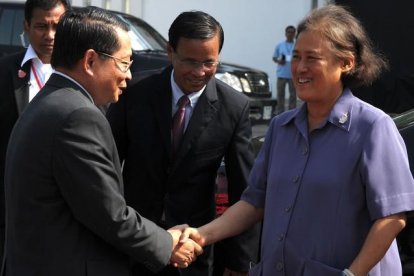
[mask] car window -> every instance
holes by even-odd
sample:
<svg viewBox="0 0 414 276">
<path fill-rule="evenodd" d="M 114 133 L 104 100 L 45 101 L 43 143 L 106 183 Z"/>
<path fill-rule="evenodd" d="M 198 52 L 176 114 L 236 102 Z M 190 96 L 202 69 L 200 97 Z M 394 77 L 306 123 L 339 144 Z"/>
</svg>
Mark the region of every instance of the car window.
<svg viewBox="0 0 414 276">
<path fill-rule="evenodd" d="M 0 44 L 7 45 L 18 46 L 22 46 L 21 41 L 19 36 L 23 31 L 24 12 L 22 9 L 10 8 L 4 8 L 0 10 Z"/>
<path fill-rule="evenodd" d="M 130 30 L 129 34 L 131 39 L 132 44 L 132 48 L 137 51 L 149 50 L 160 51 L 166 51 L 166 41 L 159 33 L 143 22 L 132 17 L 126 16 L 127 15 L 122 16 L 118 15 L 130 26 Z"/>
</svg>

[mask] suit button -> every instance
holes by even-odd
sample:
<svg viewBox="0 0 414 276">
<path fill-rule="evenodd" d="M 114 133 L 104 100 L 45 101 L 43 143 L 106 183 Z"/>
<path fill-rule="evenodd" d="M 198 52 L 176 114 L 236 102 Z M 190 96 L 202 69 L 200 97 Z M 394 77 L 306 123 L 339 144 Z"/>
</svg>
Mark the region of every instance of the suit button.
<svg viewBox="0 0 414 276">
<path fill-rule="evenodd" d="M 296 183 L 298 182 L 300 178 L 299 175 L 297 175 L 293 177 L 292 180 L 295 184 Z"/>
<path fill-rule="evenodd" d="M 282 271 L 284 268 L 284 264 L 281 262 L 277 262 L 276 267 L 276 268 L 278 271 Z"/>
</svg>

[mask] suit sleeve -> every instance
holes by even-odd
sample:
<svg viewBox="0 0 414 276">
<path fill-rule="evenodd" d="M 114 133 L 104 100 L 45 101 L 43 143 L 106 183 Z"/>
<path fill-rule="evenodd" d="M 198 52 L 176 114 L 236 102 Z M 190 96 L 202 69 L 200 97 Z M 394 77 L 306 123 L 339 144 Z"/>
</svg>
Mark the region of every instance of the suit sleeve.
<svg viewBox="0 0 414 276">
<path fill-rule="evenodd" d="M 123 197 L 123 187 L 120 167 L 116 149 L 108 122 L 100 111 L 89 108 L 81 108 L 71 114 L 65 121 L 56 136 L 54 146 L 53 166 L 54 176 L 64 198 L 72 211 L 74 217 L 82 224 L 100 237 L 137 261 L 142 263 L 152 271 L 157 271 L 163 268 L 169 261 L 172 247 L 172 240 L 170 234 L 160 228 L 150 221 L 142 217 L 133 209 L 127 206 Z"/>
<path fill-rule="evenodd" d="M 1 89 L 0 96 L 0 258 L 2 258 L 4 244 L 5 224 L 5 206 L 4 185 L 5 163 L 6 153 L 10 135 L 14 125 L 18 118 L 18 112 L 14 92 L 14 84 L 12 74 L 14 68 L 13 63 L 9 60 L 13 57 L 8 57 L 0 59 L 0 85 Z M 16 70 L 16 76 L 17 74 L 17 68 Z"/>
<path fill-rule="evenodd" d="M 254 161 L 254 156 L 252 142 L 252 134 L 249 116 L 249 103 L 247 99 L 241 112 L 240 117 L 227 152 L 225 156 L 226 172 L 228 183 L 228 190 L 229 202 L 231 205 L 237 202 L 240 198 L 242 193 L 247 185 L 249 174 Z M 249 230 L 242 234 L 232 238 L 225 240 L 218 246 L 222 252 L 218 253 L 224 257 L 224 266 L 235 271 L 249 271 L 250 262 L 257 262 L 260 240 L 260 233 L 261 225 L 257 224 Z"/>
</svg>

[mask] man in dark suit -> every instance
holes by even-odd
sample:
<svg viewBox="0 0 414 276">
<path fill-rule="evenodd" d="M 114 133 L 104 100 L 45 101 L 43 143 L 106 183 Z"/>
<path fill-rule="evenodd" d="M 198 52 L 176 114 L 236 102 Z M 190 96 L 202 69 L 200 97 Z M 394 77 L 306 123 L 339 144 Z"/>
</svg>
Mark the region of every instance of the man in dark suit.
<svg viewBox="0 0 414 276">
<path fill-rule="evenodd" d="M 125 196 L 127 203 L 153 221 L 167 228 L 176 224 L 187 223 L 193 226 L 199 226 L 215 218 L 215 183 L 216 173 L 224 157 L 229 186 L 228 191 L 230 203 L 236 202 L 244 189 L 254 159 L 251 144 L 251 130 L 249 118 L 249 102 L 247 97 L 220 81 L 214 78 L 224 37 L 221 25 L 211 16 L 202 12 L 194 11 L 181 13 L 171 25 L 169 32 L 168 54 L 172 64 L 161 73 L 147 78 L 130 87 L 120 99 L 119 103 L 110 106 L 107 114 L 117 145 L 121 160 L 124 160 L 123 174 L 125 181 Z M 222 245 L 226 250 L 224 262 L 227 272 L 247 274 L 249 262 L 254 261 L 258 243 L 258 231 L 255 229 L 234 239 L 229 239 Z M 178 271 L 165 270 L 159 275 L 212 275 L 212 248 L 205 248 L 204 253 L 189 268 Z M 176 146 L 175 119 L 177 109 L 185 111 L 184 120 L 184 133 L 180 143 Z M 184 107 L 176 107 L 183 95 L 187 97 L 188 104 Z M 143 275 L 145 269 L 136 267 L 134 275 Z"/>
<path fill-rule="evenodd" d="M 0 162 L 0 259 L 2 259 L 4 240 L 4 170 L 6 150 L 10 134 L 15 123 L 22 112 L 31 99 L 36 95 L 53 71 L 50 62 L 54 40 L 55 30 L 61 15 L 69 8 L 69 3 L 65 0 L 27 0 L 25 4 L 25 11 L 24 30 L 30 42 L 27 50 L 5 57 L 0 60 Z"/>
<path fill-rule="evenodd" d="M 164 230 L 152 222 L 142 217 L 134 210 L 126 205 L 123 195 L 123 183 L 117 149 L 108 122 L 97 106 L 117 101 L 122 90 L 126 88 L 126 81 L 131 78 L 131 44 L 128 34 L 128 26 L 116 16 L 101 9 L 92 7 L 68 12 L 58 23 L 51 63 L 56 71 L 20 117 L 11 135 L 6 157 L 5 184 L 6 206 L 6 239 L 3 269 L 7 276 L 35 275 L 50 276 L 130 275 L 128 256 L 153 271 L 158 271 L 170 262 L 185 268 L 202 249 L 193 242 L 179 243 L 180 230 Z"/>
</svg>

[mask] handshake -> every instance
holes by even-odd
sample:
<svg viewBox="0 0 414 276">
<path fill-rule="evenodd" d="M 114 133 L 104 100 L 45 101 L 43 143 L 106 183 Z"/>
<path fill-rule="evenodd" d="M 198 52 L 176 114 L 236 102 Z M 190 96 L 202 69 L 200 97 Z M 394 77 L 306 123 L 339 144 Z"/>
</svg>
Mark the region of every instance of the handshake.
<svg viewBox="0 0 414 276">
<path fill-rule="evenodd" d="M 170 264 L 175 267 L 184 268 L 188 267 L 191 263 L 195 261 L 197 257 L 203 253 L 202 247 L 206 245 L 205 240 L 202 236 L 200 232 L 196 228 L 192 228 L 185 224 L 175 226 L 167 230 L 171 235 L 173 240 L 173 245 L 172 252 L 170 260 Z"/>
<path fill-rule="evenodd" d="M 170 264 L 176 267 L 185 268 L 195 261 L 198 256 L 203 253 L 202 247 L 215 243 L 226 238 L 240 234 L 248 229 L 263 218 L 263 209 L 254 207 L 254 206 L 244 201 L 239 201 L 226 210 L 222 215 L 210 222 L 198 228 L 193 228 L 186 225 L 178 225 L 167 230 L 171 235 L 173 240 L 173 244 L 172 253 L 170 259 Z M 238 272 L 225 268 L 225 275 L 247 275 L 247 272 Z"/>
</svg>

